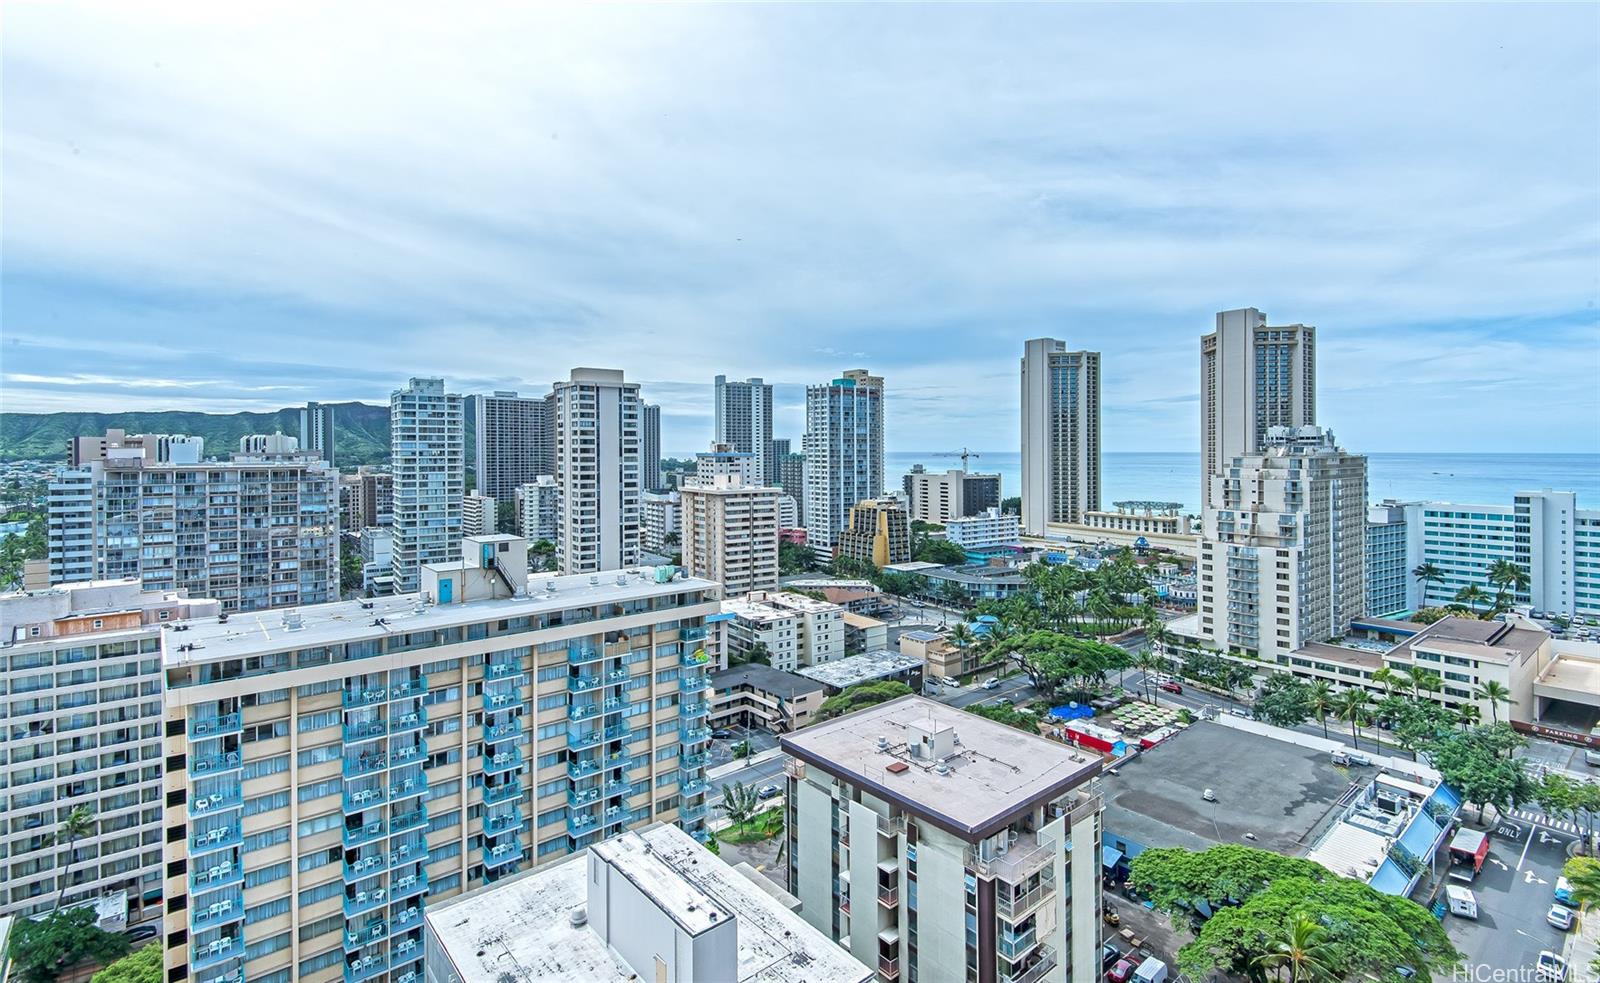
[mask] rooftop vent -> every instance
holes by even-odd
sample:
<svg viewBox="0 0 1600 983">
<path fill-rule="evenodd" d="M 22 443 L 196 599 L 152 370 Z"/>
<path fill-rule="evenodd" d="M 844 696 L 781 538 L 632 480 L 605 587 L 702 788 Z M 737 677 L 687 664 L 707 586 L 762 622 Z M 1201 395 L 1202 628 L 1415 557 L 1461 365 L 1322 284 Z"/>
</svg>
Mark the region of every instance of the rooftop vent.
<svg viewBox="0 0 1600 983">
<path fill-rule="evenodd" d="M 934 771 L 941 775 L 946 775 L 950 774 L 950 768 L 946 760 L 940 760 L 935 766 Z"/>
<path fill-rule="evenodd" d="M 887 736 L 879 736 L 877 739 L 877 748 L 881 751 L 887 751 L 889 748 L 889 742 Z"/>
<path fill-rule="evenodd" d="M 627 583 L 627 577 L 626 573 L 619 573 L 616 577 L 616 583 L 620 586 L 625 586 Z"/>
<path fill-rule="evenodd" d="M 591 574 L 589 578 L 589 582 L 591 586 L 598 586 L 599 582 L 599 578 L 598 575 Z"/>
<path fill-rule="evenodd" d="M 285 630 L 292 631 L 300 630 L 303 626 L 302 618 L 298 610 L 293 608 L 284 610 L 282 618 L 282 624 Z"/>
<path fill-rule="evenodd" d="M 547 580 L 545 585 L 547 591 L 553 593 L 557 591 L 557 581 L 553 579 Z"/>
<path fill-rule="evenodd" d="M 886 770 L 894 774 L 898 774 L 909 770 L 910 765 L 905 762 L 898 760 L 887 766 Z"/>
<path fill-rule="evenodd" d="M 580 907 L 573 910 L 569 915 L 569 923 L 572 928 L 579 928 L 584 926 L 588 923 L 586 908 Z"/>
</svg>

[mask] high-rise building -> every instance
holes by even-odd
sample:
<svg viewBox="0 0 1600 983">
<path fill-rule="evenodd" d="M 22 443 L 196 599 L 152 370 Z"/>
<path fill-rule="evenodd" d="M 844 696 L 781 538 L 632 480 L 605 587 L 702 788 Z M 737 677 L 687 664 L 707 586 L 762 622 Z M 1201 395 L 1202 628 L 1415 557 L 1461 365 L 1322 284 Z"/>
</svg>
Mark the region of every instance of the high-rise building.
<svg viewBox="0 0 1600 983">
<path fill-rule="evenodd" d="M 805 498 L 806 494 L 805 479 L 805 458 L 803 454 L 788 453 L 779 460 L 779 485 L 787 495 L 793 498 L 797 504 L 798 523 L 803 525 L 805 521 Z"/>
<path fill-rule="evenodd" d="M 1202 495 L 1210 493 L 1210 479 L 1240 457 L 1261 452 L 1268 428 L 1313 426 L 1316 422 L 1315 328 L 1306 325 L 1268 326 L 1266 315 L 1253 308 L 1219 312 L 1215 319 L 1215 331 L 1201 337 L 1201 404 Z"/>
<path fill-rule="evenodd" d="M 546 465 L 547 447 L 552 441 L 546 400 L 542 397 L 523 397 L 514 391 L 498 391 L 490 395 L 475 395 L 471 397 L 475 435 L 475 492 L 503 501 L 510 500 L 518 486 L 534 480 L 538 475 L 551 473 L 540 468 Z"/>
<path fill-rule="evenodd" d="M 725 597 L 741 596 L 753 590 L 775 589 L 778 580 L 779 504 L 781 490 L 774 486 L 748 484 L 737 475 L 722 475 L 686 484 L 681 489 L 681 541 L 682 561 L 687 574 L 722 583 Z"/>
<path fill-rule="evenodd" d="M 532 543 L 544 541 L 554 544 L 558 540 L 559 517 L 559 492 L 554 476 L 540 475 L 533 481 L 518 487 L 515 500 L 518 520 L 518 533 Z"/>
<path fill-rule="evenodd" d="M 509 878 L 468 895 L 431 906 L 427 914 L 427 979 L 460 983 L 516 983 L 563 978 L 586 983 L 635 983 L 651 979 L 712 983 L 781 983 L 785 979 L 819 983 L 867 983 L 875 973 L 807 924 L 776 896 L 764 876 L 745 864 L 736 869 L 672 825 L 660 824 L 638 832 L 629 831 L 589 848 L 588 854 Z"/>
<path fill-rule="evenodd" d="M 423 913 L 438 902 L 578 851 L 626 830 L 669 821 L 702 838 L 706 816 L 707 680 L 696 652 L 707 616 L 718 614 L 715 584 L 652 570 L 613 577 L 525 577 L 526 541 L 501 534 L 461 541 L 458 560 L 421 567 L 419 594 L 307 607 L 246 626 L 201 619 L 166 635 L 164 748 L 156 761 L 171 762 L 165 779 L 166 978 L 197 981 L 365 979 L 422 980 Z"/>
<path fill-rule="evenodd" d="M 6 823 L 0 827 L 0 857 L 3 863 L 0 915 L 34 915 L 117 892 L 126 892 L 130 922 L 160 915 L 163 877 L 159 832 L 162 822 L 162 684 L 160 664 L 164 628 L 187 617 L 216 617 L 221 609 L 217 601 L 185 598 L 173 591 L 145 591 L 135 582 L 67 584 L 30 594 L 0 595 L 0 670 L 10 693 L 0 770 L 0 787 L 5 788 Z M 80 805 L 93 814 L 91 832 L 74 843 L 59 837 L 60 820 Z"/>
<path fill-rule="evenodd" d="M 733 450 L 754 455 L 755 482 L 771 483 L 777 480 L 777 463 L 773 456 L 772 417 L 773 397 L 772 386 L 758 377 L 742 381 L 729 381 L 726 376 L 719 375 L 714 378 L 714 442 L 730 445 Z"/>
<path fill-rule="evenodd" d="M 806 921 L 879 971 L 879 979 L 962 980 L 1097 983 L 1100 975 L 1101 890 L 1100 755 L 1041 738 L 918 696 L 905 696 L 780 736 L 787 761 L 787 885 Z"/>
<path fill-rule="evenodd" d="M 1423 562 L 1423 524 L 1421 520 L 1422 502 L 1385 501 L 1369 505 L 1366 528 L 1365 559 L 1365 609 L 1368 616 L 1386 616 L 1415 610 L 1422 605 L 1423 587 L 1411 572 Z"/>
<path fill-rule="evenodd" d="M 645 492 L 641 497 L 641 546 L 645 550 L 658 555 L 669 556 L 678 549 L 678 541 L 681 534 L 681 507 L 680 492 L 675 490 L 670 492 L 654 493 Z"/>
<path fill-rule="evenodd" d="M 421 565 L 446 561 L 453 556 L 461 536 L 462 500 L 465 485 L 463 404 L 460 395 L 446 393 L 443 378 L 412 378 L 408 387 L 391 394 L 390 424 L 393 513 L 393 568 L 396 592 L 413 593 L 419 589 Z"/>
<path fill-rule="evenodd" d="M 498 519 L 498 503 L 494 498 L 476 493 L 463 496 L 462 525 L 462 537 L 482 536 L 495 533 Z"/>
<path fill-rule="evenodd" d="M 791 452 L 791 441 L 787 438 L 774 438 L 770 443 L 769 465 L 772 473 L 764 480 L 771 484 L 779 483 L 781 476 L 781 463 Z"/>
<path fill-rule="evenodd" d="M 645 491 L 661 491 L 664 487 L 661 468 L 660 406 L 655 404 L 641 404 L 641 482 Z"/>
<path fill-rule="evenodd" d="M 745 484 L 762 485 L 761 472 L 755 454 L 735 450 L 730 444 L 713 442 L 708 452 L 697 452 L 694 481 L 709 483 L 719 477 L 732 477 Z"/>
<path fill-rule="evenodd" d="M 1027 341 L 1021 364 L 1021 472 L 1022 524 L 1025 535 L 1044 536 L 1050 524 L 1080 524 L 1085 512 L 1099 509 L 1101 486 L 1100 353 L 1066 350 L 1065 342 L 1044 338 Z"/>
<path fill-rule="evenodd" d="M 299 429 L 298 440 L 300 448 L 320 454 L 323 460 L 331 466 L 335 465 L 335 415 L 333 406 L 312 401 L 299 411 Z"/>
<path fill-rule="evenodd" d="M 1262 452 L 1238 456 L 1221 474 L 1213 476 L 1199 556 L 1199 632 L 1211 646 L 1276 661 L 1307 643 L 1345 635 L 1351 621 L 1365 615 L 1366 459 L 1336 446 L 1332 433 L 1316 426 L 1268 428 Z"/>
<path fill-rule="evenodd" d="M 808 543 L 819 555 L 831 554 L 836 535 L 845 528 L 850 508 L 860 501 L 879 498 L 884 492 L 884 388 L 882 379 L 857 368 L 828 383 L 807 387 L 803 509 Z"/>
<path fill-rule="evenodd" d="M 361 527 L 388 526 L 393 523 L 393 476 L 389 472 L 373 470 L 364 466 L 359 472 L 361 488 L 360 495 Z"/>
<path fill-rule="evenodd" d="M 168 463 L 142 456 L 117 456 L 115 451 L 104 460 L 59 475 L 47 492 L 47 535 L 53 583 L 134 578 L 148 590 L 176 591 L 220 601 L 225 612 L 238 612 L 325 602 L 338 598 L 339 565 L 337 473 L 315 454 L 235 455 L 230 462 Z"/>
<path fill-rule="evenodd" d="M 919 463 L 901 479 L 911 520 L 944 525 L 953 519 L 982 514 L 986 509 L 999 507 L 1001 500 L 1001 476 L 995 473 L 987 474 L 954 469 L 939 473 L 930 473 Z"/>
<path fill-rule="evenodd" d="M 555 383 L 557 410 L 557 468 L 555 477 L 559 487 L 560 527 L 556 544 L 559 569 L 565 573 L 594 573 L 638 564 L 640 551 L 641 437 L 641 405 L 638 384 L 625 382 L 622 369 L 575 368 L 569 380 Z"/>
<path fill-rule="evenodd" d="M 879 568 L 896 563 L 910 562 L 911 555 L 908 514 L 898 501 L 891 499 L 864 500 L 851 507 L 846 528 L 837 535 L 835 545 L 835 555 Z"/>
<path fill-rule="evenodd" d="M 369 527 L 361 530 L 358 539 L 358 547 L 362 565 L 362 589 L 364 594 L 369 597 L 390 595 L 394 593 L 393 566 L 393 533 L 390 527 Z"/>
<path fill-rule="evenodd" d="M 127 434 L 123 429 L 108 429 L 103 437 L 81 436 L 68 439 L 68 467 L 78 468 L 109 459 L 143 459 L 155 463 L 192 464 L 199 463 L 203 456 L 204 439 L 197 436 L 161 434 Z"/>
</svg>

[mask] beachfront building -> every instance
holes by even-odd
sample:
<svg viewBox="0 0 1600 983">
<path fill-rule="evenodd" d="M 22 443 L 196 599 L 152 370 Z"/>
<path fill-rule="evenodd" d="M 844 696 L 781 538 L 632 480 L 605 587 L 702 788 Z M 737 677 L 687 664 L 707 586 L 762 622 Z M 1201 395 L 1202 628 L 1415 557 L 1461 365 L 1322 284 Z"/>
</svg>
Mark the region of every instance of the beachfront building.
<svg viewBox="0 0 1600 983">
<path fill-rule="evenodd" d="M 1021 363 L 1021 489 L 1023 529 L 1030 536 L 1045 536 L 1053 524 L 1079 524 L 1085 512 L 1099 509 L 1101 484 L 1100 353 L 1067 350 L 1064 341 L 1042 338 L 1027 341 Z"/>
<path fill-rule="evenodd" d="M 459 559 L 421 568 L 421 591 L 398 597 L 304 607 L 275 620 L 191 621 L 164 636 L 165 714 L 166 973 L 169 979 L 279 981 L 385 980 L 412 983 L 422 978 L 422 917 L 432 904 L 570 854 L 626 830 L 668 821 L 700 835 L 705 820 L 706 680 L 699 654 L 707 617 L 718 614 L 717 585 L 661 569 L 527 579 L 525 540 L 498 535 L 463 540 Z"/>
</svg>

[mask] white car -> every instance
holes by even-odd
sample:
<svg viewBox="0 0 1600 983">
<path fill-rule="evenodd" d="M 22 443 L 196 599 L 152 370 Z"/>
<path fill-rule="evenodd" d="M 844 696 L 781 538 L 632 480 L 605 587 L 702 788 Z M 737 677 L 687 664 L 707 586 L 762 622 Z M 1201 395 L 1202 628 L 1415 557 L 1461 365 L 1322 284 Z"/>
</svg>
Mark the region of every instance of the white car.
<svg viewBox="0 0 1600 983">
<path fill-rule="evenodd" d="M 960 682 L 954 678 L 946 676 L 941 678 L 942 684 L 950 688 L 960 688 Z"/>
<path fill-rule="evenodd" d="M 1574 913 L 1572 909 L 1560 904 L 1552 904 L 1549 909 L 1546 916 L 1547 923 L 1563 931 L 1570 930 L 1574 923 Z"/>
<path fill-rule="evenodd" d="M 1566 978 L 1566 962 L 1561 956 L 1550 950 L 1543 950 L 1538 954 L 1536 967 L 1537 977 L 1542 980 L 1561 981 Z"/>
<path fill-rule="evenodd" d="M 991 677 L 982 684 L 982 688 L 986 690 L 993 690 L 999 688 L 1000 684 L 1000 680 L 995 677 Z"/>
</svg>

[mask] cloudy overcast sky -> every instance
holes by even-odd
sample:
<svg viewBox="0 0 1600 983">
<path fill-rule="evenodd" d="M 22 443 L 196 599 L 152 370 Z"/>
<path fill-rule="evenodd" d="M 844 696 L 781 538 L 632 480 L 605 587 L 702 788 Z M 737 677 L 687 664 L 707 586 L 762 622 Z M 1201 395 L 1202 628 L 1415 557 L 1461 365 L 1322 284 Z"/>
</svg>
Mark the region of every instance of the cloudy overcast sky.
<svg viewBox="0 0 1600 983">
<path fill-rule="evenodd" d="M 1106 450 L 1193 450 L 1197 436 L 1197 340 L 1221 309 L 1255 305 L 1276 321 L 1319 326 L 1321 419 L 1352 449 L 1600 451 L 1600 80 L 1600 6 L 1399 5 L 954 7 L 781 5 L 540 8 L 470 4 L 74 4 L 9 3 L 4 41 L 3 409 L 271 409 L 311 399 L 382 401 L 411 374 L 444 375 L 452 390 L 541 389 L 576 365 L 620 366 L 663 406 L 666 449 L 698 449 L 710 436 L 710 378 L 759 375 L 779 384 L 779 434 L 800 437 L 802 386 L 859 365 L 887 377 L 892 450 L 1017 447 L 1017 361 L 1025 338 L 1049 335 L 1103 353 Z"/>
</svg>

